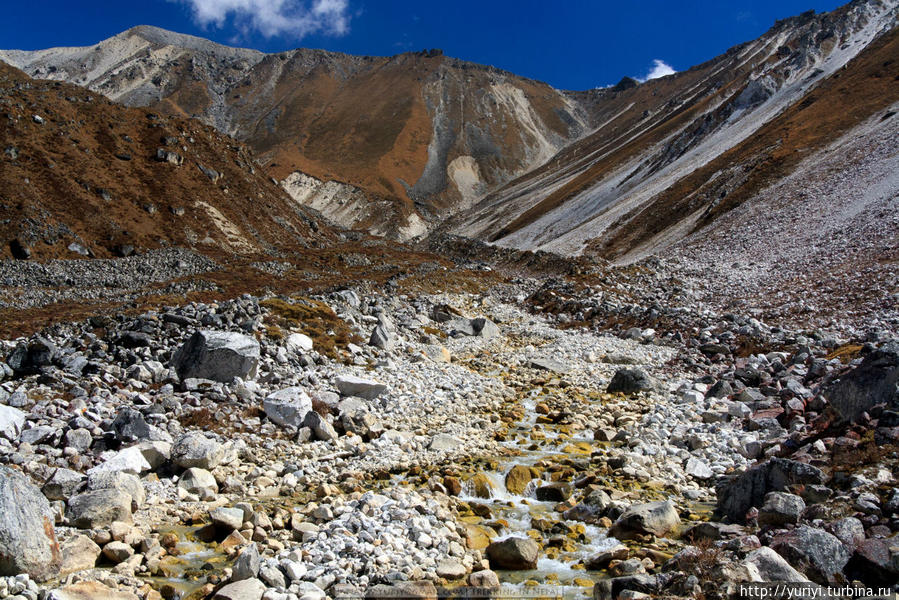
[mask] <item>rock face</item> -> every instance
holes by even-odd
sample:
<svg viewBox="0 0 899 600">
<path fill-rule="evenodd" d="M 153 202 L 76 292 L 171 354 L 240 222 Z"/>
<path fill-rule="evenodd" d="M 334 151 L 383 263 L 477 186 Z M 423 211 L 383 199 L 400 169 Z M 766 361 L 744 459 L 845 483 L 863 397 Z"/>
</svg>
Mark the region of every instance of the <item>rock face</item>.
<svg viewBox="0 0 899 600">
<path fill-rule="evenodd" d="M 893 408 L 899 407 L 899 392 L 896 387 L 899 382 L 899 342 L 891 342 L 872 352 L 864 358 L 861 364 L 829 387 L 825 394 L 831 405 L 842 418 L 849 421 L 857 421 L 862 414 L 878 404 L 885 404 Z"/>
<path fill-rule="evenodd" d="M 182 379 L 191 378 L 207 379 L 227 383 L 232 381 L 235 377 L 246 378 L 255 377 L 260 355 L 260 346 L 254 339 L 244 335 L 230 332 L 210 331 L 201 330 L 194 333 L 174 354 L 171 363 Z"/>
<path fill-rule="evenodd" d="M 740 523 L 745 522 L 746 512 L 754 506 L 759 508 L 763 503 L 766 495 L 772 491 L 785 491 L 789 484 L 824 484 L 824 474 L 814 466 L 787 459 L 775 458 L 746 471 L 731 481 L 722 484 L 718 489 L 718 510 L 732 521 Z"/>
<path fill-rule="evenodd" d="M 487 555 L 492 569 L 522 570 L 535 569 L 539 552 L 539 547 L 533 540 L 513 537 L 497 542 L 491 543 L 487 548 Z"/>
<path fill-rule="evenodd" d="M 40 491 L 25 475 L 0 465 L 0 575 L 13 575 L 25 573 L 42 582 L 58 574 L 61 563 L 61 555 L 53 525 L 52 512 L 49 503 Z"/>
<path fill-rule="evenodd" d="M 621 393 L 630 394 L 651 389 L 652 383 L 648 375 L 640 369 L 619 369 L 614 375 L 607 388 L 607 392 L 612 393 Z"/>
<path fill-rule="evenodd" d="M 632 506 L 622 514 L 609 532 L 620 539 L 629 539 L 636 535 L 651 534 L 658 536 L 662 536 L 671 531 L 680 524 L 680 519 L 672 501 L 660 501 Z"/>
</svg>

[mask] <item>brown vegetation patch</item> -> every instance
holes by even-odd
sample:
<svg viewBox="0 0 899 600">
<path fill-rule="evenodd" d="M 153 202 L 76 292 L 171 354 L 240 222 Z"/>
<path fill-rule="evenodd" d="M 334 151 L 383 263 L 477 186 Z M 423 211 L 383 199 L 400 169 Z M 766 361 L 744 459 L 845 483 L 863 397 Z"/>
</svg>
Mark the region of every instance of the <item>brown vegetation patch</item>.
<svg viewBox="0 0 899 600">
<path fill-rule="evenodd" d="M 261 305 L 269 310 L 269 317 L 280 327 L 300 331 L 311 338 L 317 351 L 334 359 L 341 358 L 339 351 L 345 351 L 348 343 L 362 343 L 363 341 L 346 322 L 339 318 L 330 307 L 320 301 L 305 297 L 297 296 L 287 301 L 280 298 L 272 298 L 262 301 Z"/>
</svg>

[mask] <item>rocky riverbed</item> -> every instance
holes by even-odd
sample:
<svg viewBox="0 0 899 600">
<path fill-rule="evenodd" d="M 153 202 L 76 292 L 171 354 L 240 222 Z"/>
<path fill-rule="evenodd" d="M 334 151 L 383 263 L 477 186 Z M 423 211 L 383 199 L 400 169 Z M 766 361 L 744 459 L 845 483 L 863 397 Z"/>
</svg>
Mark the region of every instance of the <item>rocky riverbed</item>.
<svg viewBox="0 0 899 600">
<path fill-rule="evenodd" d="M 817 586 L 853 585 L 893 592 L 899 577 L 899 419 L 896 386 L 899 375 L 899 345 L 887 332 L 793 332 L 747 317 L 679 308 L 621 309 L 608 292 L 584 314 L 585 301 L 537 280 L 520 280 L 481 294 L 400 294 L 350 287 L 323 296 L 242 297 L 225 302 L 164 307 L 138 315 L 115 314 L 51 327 L 0 347 L 0 558 L 0 598 L 194 598 L 290 600 L 387 595 L 427 598 L 468 587 L 557 593 L 570 598 L 725 597 L 746 583 L 788 581 Z M 616 312 L 617 327 L 589 327 Z M 658 328 L 632 325 L 651 316 Z"/>
</svg>

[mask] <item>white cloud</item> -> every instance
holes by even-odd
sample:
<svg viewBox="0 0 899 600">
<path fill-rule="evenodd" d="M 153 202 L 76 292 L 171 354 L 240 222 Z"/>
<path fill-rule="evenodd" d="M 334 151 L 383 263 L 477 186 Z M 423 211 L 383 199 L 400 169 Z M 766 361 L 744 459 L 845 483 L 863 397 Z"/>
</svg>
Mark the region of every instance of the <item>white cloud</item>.
<svg viewBox="0 0 899 600">
<path fill-rule="evenodd" d="M 348 0 L 312 0 L 308 2 L 297 0 L 176 0 L 191 7 L 194 21 L 204 27 L 213 26 L 222 27 L 229 18 L 233 19 L 234 25 L 246 34 L 254 30 L 267 37 L 283 35 L 292 35 L 298 39 L 314 33 L 322 33 L 334 35 L 345 35 L 349 30 Z"/>
<path fill-rule="evenodd" d="M 638 78 L 639 81 L 643 82 L 676 73 L 676 71 L 670 65 L 659 59 L 653 60 L 653 65 L 648 74 L 643 78 Z"/>
</svg>

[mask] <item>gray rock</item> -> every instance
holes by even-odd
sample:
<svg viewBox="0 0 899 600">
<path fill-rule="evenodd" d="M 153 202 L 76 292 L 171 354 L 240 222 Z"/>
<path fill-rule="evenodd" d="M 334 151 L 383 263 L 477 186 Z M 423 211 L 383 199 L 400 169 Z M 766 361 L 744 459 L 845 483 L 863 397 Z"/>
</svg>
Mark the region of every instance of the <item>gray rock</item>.
<svg viewBox="0 0 899 600">
<path fill-rule="evenodd" d="M 386 391 L 387 385 L 372 380 L 349 375 L 343 375 L 337 377 L 335 381 L 338 391 L 344 396 L 353 396 L 363 398 L 369 400 L 373 400 Z"/>
<path fill-rule="evenodd" d="M 594 600 L 614 600 L 620 598 L 646 598 L 659 591 L 659 582 L 656 576 L 644 574 L 637 574 L 598 581 L 594 586 L 593 593 Z"/>
<path fill-rule="evenodd" d="M 16 375 L 27 375 L 39 372 L 41 368 L 51 365 L 57 351 L 55 344 L 43 337 L 37 336 L 25 344 L 19 344 L 8 357 L 6 362 Z"/>
<path fill-rule="evenodd" d="M 755 568 L 762 582 L 809 582 L 809 579 L 795 569 L 781 556 L 775 551 L 768 547 L 762 547 L 749 553 L 742 563 L 745 565 L 750 565 Z"/>
<path fill-rule="evenodd" d="M 209 512 L 210 518 L 213 524 L 226 530 L 235 530 L 240 528 L 244 521 L 244 512 L 241 508 L 220 507 L 214 509 Z"/>
<path fill-rule="evenodd" d="M 307 335 L 299 333 L 293 333 L 288 335 L 285 341 L 285 345 L 287 349 L 295 353 L 310 352 L 313 348 L 313 340 Z"/>
<path fill-rule="evenodd" d="M 12 441 L 17 439 L 22 431 L 25 424 L 26 418 L 25 413 L 18 409 L 0 403 L 0 435 L 6 439 Z"/>
<path fill-rule="evenodd" d="M 49 426 L 37 426 L 23 430 L 19 437 L 20 443 L 27 443 L 33 445 L 48 443 L 51 441 L 58 432 L 57 428 Z"/>
<path fill-rule="evenodd" d="M 303 426 L 311 429 L 316 439 L 322 441 L 327 441 L 336 440 L 338 436 L 333 426 L 323 417 L 318 413 L 313 410 L 309 410 L 306 415 L 303 421 Z"/>
<path fill-rule="evenodd" d="M 246 546 L 233 564 L 231 581 L 239 581 L 254 578 L 258 575 L 260 568 L 260 557 L 256 543 Z"/>
<path fill-rule="evenodd" d="M 526 362 L 527 367 L 538 370 L 544 370 L 559 374 L 563 374 L 569 371 L 568 366 L 560 362 L 550 358 L 535 358 Z"/>
<path fill-rule="evenodd" d="M 143 504 L 145 500 L 145 491 L 139 478 L 134 474 L 121 471 L 114 472 L 97 472 L 89 474 L 87 484 L 88 490 L 102 490 L 106 489 L 115 490 L 126 493 L 131 497 L 132 503 L 132 510 L 138 510 Z"/>
<path fill-rule="evenodd" d="M 469 575 L 468 580 L 469 585 L 473 587 L 493 589 L 498 589 L 501 585 L 498 575 L 494 571 L 487 569 L 474 572 Z"/>
<path fill-rule="evenodd" d="M 197 378 L 229 383 L 236 377 L 247 379 L 255 377 L 260 355 L 260 345 L 252 338 L 238 333 L 200 330 L 194 333 L 174 354 L 171 365 L 182 379 Z"/>
<path fill-rule="evenodd" d="M 84 485 L 86 481 L 86 477 L 81 473 L 71 470 L 63 468 L 57 468 L 51 476 L 42 487 L 42 491 L 45 497 L 49 500 L 66 500 L 77 493 Z"/>
<path fill-rule="evenodd" d="M 839 539 L 824 530 L 803 525 L 793 530 L 775 537 L 770 544 L 771 548 L 805 573 L 812 580 L 823 585 L 843 582 L 842 571 L 850 559 L 850 553 Z"/>
<path fill-rule="evenodd" d="M 439 451 L 451 451 L 459 447 L 462 442 L 457 438 L 451 435 L 444 433 L 438 433 L 432 437 L 428 447 L 430 450 Z"/>
<path fill-rule="evenodd" d="M 133 556 L 134 552 L 133 548 L 129 545 L 120 541 L 113 541 L 108 543 L 104 546 L 102 551 L 104 556 L 114 564 L 118 564 Z"/>
<path fill-rule="evenodd" d="M 456 580 L 463 579 L 467 573 L 467 570 L 463 564 L 456 558 L 445 558 L 437 561 L 436 572 L 437 576 L 449 580 Z"/>
<path fill-rule="evenodd" d="M 769 492 L 765 497 L 763 505 L 759 510 L 758 521 L 759 525 L 766 525 L 778 527 L 788 524 L 793 524 L 798 523 L 800 517 L 806 506 L 804 501 L 800 496 L 783 492 Z"/>
<path fill-rule="evenodd" d="M 530 539 L 526 538 L 511 537 L 501 541 L 491 543 L 485 550 L 492 569 L 527 570 L 536 568 L 539 551 L 537 543 Z"/>
<path fill-rule="evenodd" d="M 383 349 L 387 351 L 392 351 L 396 344 L 396 335 L 387 329 L 383 324 L 379 324 L 372 332 L 369 341 L 369 345 Z"/>
<path fill-rule="evenodd" d="M 744 523 L 747 511 L 754 506 L 761 506 L 769 491 L 785 491 L 789 485 L 802 484 L 824 484 L 824 475 L 820 470 L 812 466 L 788 459 L 774 458 L 750 469 L 730 480 L 722 483 L 718 486 L 717 495 L 718 510 L 733 522 Z"/>
<path fill-rule="evenodd" d="M 652 383 L 648 375 L 640 369 L 619 369 L 614 375 L 606 390 L 609 393 L 619 393 L 630 394 L 651 389 Z"/>
<path fill-rule="evenodd" d="M 269 395 L 263 402 L 263 409 L 268 419 L 279 426 L 297 428 L 302 427 L 305 417 L 312 409 L 312 400 L 302 387 L 289 387 Z"/>
<path fill-rule="evenodd" d="M 685 467 L 685 473 L 697 479 L 704 480 L 711 479 L 714 475 L 714 473 L 706 462 L 700 459 L 691 456 L 687 461 Z"/>
<path fill-rule="evenodd" d="M 206 494 L 213 494 L 218 492 L 218 485 L 214 477 L 209 471 L 199 468 L 188 468 L 181 476 L 178 482 L 178 486 L 189 493 L 201 495 Z"/>
<path fill-rule="evenodd" d="M 668 500 L 635 505 L 630 507 L 621 515 L 610 530 L 611 535 L 620 539 L 629 539 L 637 535 L 652 534 L 660 537 L 671 531 L 681 523 L 680 518 L 672 502 Z"/>
<path fill-rule="evenodd" d="M 270 566 L 265 564 L 260 567 L 258 576 L 268 587 L 283 589 L 287 587 L 285 576 L 276 566 Z"/>
<path fill-rule="evenodd" d="M 62 575 L 88 569 L 93 569 L 101 553 L 101 548 L 87 536 L 82 534 L 78 534 L 70 537 L 61 544 L 60 549 L 62 560 L 59 574 Z"/>
<path fill-rule="evenodd" d="M 93 438 L 89 430 L 82 428 L 68 430 L 64 437 L 66 447 L 73 448 L 77 453 L 82 453 L 89 450 L 93 442 Z"/>
<path fill-rule="evenodd" d="M 266 588 L 265 584 L 258 579 L 252 578 L 234 582 L 224 586 L 215 593 L 212 600 L 260 600 L 265 592 Z"/>
<path fill-rule="evenodd" d="M 119 410 L 112 424 L 112 428 L 118 440 L 128 443 L 143 439 L 150 438 L 150 428 L 145 419 L 142 413 L 130 407 L 126 406 Z"/>
<path fill-rule="evenodd" d="M 602 570 L 608 568 L 609 564 L 612 560 L 626 560 L 629 554 L 629 550 L 625 545 L 618 543 L 610 548 L 602 551 L 594 555 L 587 559 L 586 564 L 588 570 Z"/>
<path fill-rule="evenodd" d="M 128 523 L 132 522 L 132 497 L 127 493 L 114 489 L 102 489 L 86 492 L 72 497 L 67 504 L 66 516 L 72 526 L 82 529 L 89 529 L 109 526 L 112 522 L 119 521 Z"/>
<path fill-rule="evenodd" d="M 471 319 L 471 327 L 473 331 L 473 335 L 487 339 L 492 339 L 500 336 L 501 332 L 498 326 L 489 319 L 483 317 Z"/>
<path fill-rule="evenodd" d="M 191 468 L 195 467 L 208 470 L 214 468 L 220 464 L 225 456 L 225 451 L 221 444 L 199 432 L 193 431 L 183 435 L 176 441 L 171 450 L 171 461 L 183 468 Z"/>
<path fill-rule="evenodd" d="M 28 477 L 19 472 L 4 466 L 0 466 L 0 575 L 15 575 L 26 573 L 38 581 L 43 581 L 55 576 L 58 572 L 61 564 L 61 556 L 53 524 L 53 514 L 48 501 Z"/>
<path fill-rule="evenodd" d="M 589 523 L 595 523 L 606 514 L 606 512 L 612 504 L 611 498 L 603 490 L 595 490 L 587 495 L 583 500 L 573 507 L 567 510 L 563 514 L 564 518 L 570 520 L 577 520 Z"/>
<path fill-rule="evenodd" d="M 830 404 L 843 419 L 850 421 L 857 421 L 862 414 L 878 404 L 884 403 L 895 410 L 899 405 L 899 393 L 896 388 L 899 383 L 899 342 L 893 341 L 868 354 L 857 367 L 827 388 L 824 393 Z"/>
</svg>

